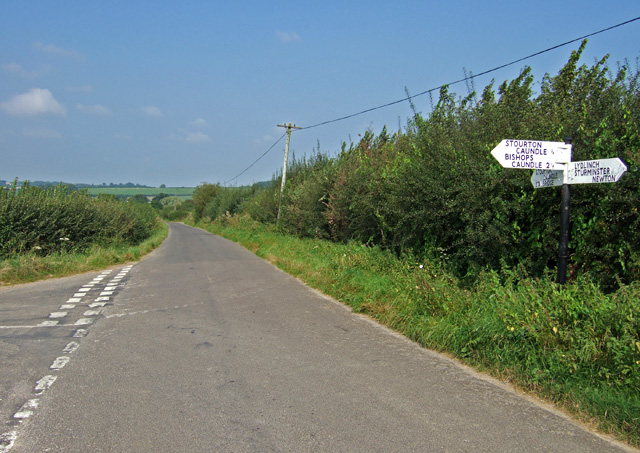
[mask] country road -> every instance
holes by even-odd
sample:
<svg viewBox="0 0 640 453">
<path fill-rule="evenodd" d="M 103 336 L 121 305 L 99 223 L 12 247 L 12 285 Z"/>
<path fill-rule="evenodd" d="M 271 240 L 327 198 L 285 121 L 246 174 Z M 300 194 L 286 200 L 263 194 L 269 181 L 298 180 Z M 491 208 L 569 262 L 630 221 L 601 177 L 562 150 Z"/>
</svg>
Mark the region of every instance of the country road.
<svg viewBox="0 0 640 453">
<path fill-rule="evenodd" d="M 362 452 L 385 451 L 471 451 L 498 452 L 529 451 L 580 452 L 636 451 L 590 432 L 554 410 L 517 394 L 505 385 L 474 372 L 452 360 L 418 346 L 320 294 L 233 243 L 199 229 L 171 223 L 169 237 L 162 246 L 139 263 L 67 278 L 0 289 L 0 452 L 200 452 L 327 451 Z"/>
</svg>

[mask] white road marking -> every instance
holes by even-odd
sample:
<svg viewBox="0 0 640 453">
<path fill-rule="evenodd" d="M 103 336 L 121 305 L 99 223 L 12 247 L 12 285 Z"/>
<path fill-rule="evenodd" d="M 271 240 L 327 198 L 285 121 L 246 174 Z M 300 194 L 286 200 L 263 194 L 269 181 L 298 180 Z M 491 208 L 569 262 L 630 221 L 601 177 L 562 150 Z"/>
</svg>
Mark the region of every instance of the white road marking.
<svg viewBox="0 0 640 453">
<path fill-rule="evenodd" d="M 91 288 L 81 288 L 77 291 L 82 292 L 87 292 L 91 290 Z"/>
<path fill-rule="evenodd" d="M 106 304 L 106 302 L 95 302 L 90 304 L 87 306 L 90 308 L 104 307 Z"/>
<path fill-rule="evenodd" d="M 115 292 L 113 291 L 104 291 L 100 293 L 100 296 L 109 296 L 113 294 Z"/>
<path fill-rule="evenodd" d="M 89 332 L 85 329 L 77 329 L 73 336 L 75 338 L 80 338 L 85 337 L 88 333 Z"/>
<path fill-rule="evenodd" d="M 72 296 L 75 298 L 80 298 L 86 295 L 86 293 L 76 293 Z"/>
<path fill-rule="evenodd" d="M 63 349 L 63 352 L 66 353 L 71 354 L 77 350 L 79 346 L 79 343 L 72 341 Z"/>
<path fill-rule="evenodd" d="M 53 319 L 60 318 L 67 316 L 68 312 L 52 312 L 51 314 L 50 312 L 49 318 Z"/>
<path fill-rule="evenodd" d="M 17 437 L 17 431 L 11 431 L 0 435 L 0 453 L 6 453 L 12 448 L 15 441 Z"/>
<path fill-rule="evenodd" d="M 76 303 L 81 302 L 81 297 L 72 297 L 74 298 L 70 298 L 66 301 L 69 303 Z"/>
<path fill-rule="evenodd" d="M 57 378 L 57 376 L 49 375 L 42 377 L 39 381 L 37 381 L 34 391 L 39 392 L 43 392 L 49 388 L 54 383 Z"/>
<path fill-rule="evenodd" d="M 75 307 L 75 305 L 73 304 L 64 304 L 60 306 L 60 310 L 67 310 L 74 309 Z"/>
<path fill-rule="evenodd" d="M 110 297 L 106 296 L 104 297 L 98 297 L 94 300 L 97 302 L 108 301 L 110 300 Z"/>
<path fill-rule="evenodd" d="M 103 289 L 106 291 L 113 291 L 117 289 L 117 286 L 107 286 Z"/>
<path fill-rule="evenodd" d="M 39 399 L 32 399 L 27 401 L 14 416 L 15 419 L 24 419 L 28 418 L 33 415 L 33 411 L 37 408 L 39 403 Z"/>
<path fill-rule="evenodd" d="M 50 327 L 57 326 L 59 322 L 60 321 L 45 321 L 35 326 L 38 327 Z M 28 326 L 24 326 L 22 327 L 26 327 Z"/>
<path fill-rule="evenodd" d="M 89 318 L 82 318 L 75 322 L 77 323 L 73 324 L 77 326 L 83 325 L 87 325 L 92 323 L 93 321 L 93 319 Z"/>
<path fill-rule="evenodd" d="M 101 314 L 102 310 L 100 309 L 96 310 L 88 310 L 84 312 L 83 316 L 97 316 L 97 315 Z"/>
<path fill-rule="evenodd" d="M 68 356 L 63 356 L 56 358 L 53 363 L 50 367 L 50 369 L 58 370 L 62 368 L 67 364 L 70 359 Z"/>
</svg>

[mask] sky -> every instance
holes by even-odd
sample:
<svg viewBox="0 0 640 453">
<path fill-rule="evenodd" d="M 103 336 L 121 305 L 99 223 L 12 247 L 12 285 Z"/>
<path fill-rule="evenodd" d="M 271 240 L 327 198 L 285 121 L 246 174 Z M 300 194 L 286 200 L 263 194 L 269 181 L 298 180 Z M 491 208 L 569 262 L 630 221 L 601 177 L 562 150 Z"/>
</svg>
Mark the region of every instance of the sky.
<svg viewBox="0 0 640 453">
<path fill-rule="evenodd" d="M 304 128 L 379 106 L 464 78 L 465 73 L 475 74 L 640 16 L 639 0 L 469 1 L 305 1 L 103 0 L 99 1 L 1 0 L 0 5 L 0 179 L 38 180 L 96 184 L 125 183 L 192 187 L 206 182 L 240 186 L 270 179 L 282 169 L 285 144 L 283 124 L 291 123 Z M 369 129 L 378 134 L 385 125 L 390 132 L 404 129 L 413 112 L 406 101 L 344 120 L 292 132 L 290 150 L 298 159 L 318 151 L 337 156 L 343 142 L 354 143 Z M 628 58 L 634 65 L 640 54 L 640 20 L 590 38 L 581 62 L 588 65 L 610 53 L 611 67 Z M 532 67 L 536 90 L 545 72 L 555 76 L 579 45 L 579 41 L 472 80 L 478 93 L 494 79 L 496 85 L 516 77 L 526 65 Z M 438 93 L 413 98 L 416 110 L 427 116 Z M 452 84 L 450 90 L 462 97 L 468 94 L 467 83 Z M 547 137 L 509 137 L 543 140 Z"/>
</svg>

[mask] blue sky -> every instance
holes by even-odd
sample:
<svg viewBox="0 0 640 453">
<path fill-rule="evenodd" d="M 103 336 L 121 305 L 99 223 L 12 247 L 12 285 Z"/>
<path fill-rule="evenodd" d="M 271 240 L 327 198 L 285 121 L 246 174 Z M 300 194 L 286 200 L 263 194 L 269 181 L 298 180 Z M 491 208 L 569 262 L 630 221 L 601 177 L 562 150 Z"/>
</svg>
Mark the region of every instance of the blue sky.
<svg viewBox="0 0 640 453">
<path fill-rule="evenodd" d="M 229 181 L 260 157 L 285 131 L 276 125 L 289 122 L 305 127 L 405 98 L 405 87 L 414 94 L 463 78 L 465 69 L 476 74 L 561 43 L 640 16 L 640 1 L 615 1 L 385 1 L 165 1 L 63 1 L 3 0 L 0 4 L 0 179 L 60 180 L 76 183 L 135 183 L 151 185 L 184 186 Z M 318 148 L 334 156 L 343 142 L 355 141 L 369 128 L 378 133 L 385 124 L 391 132 L 405 126 L 412 110 L 406 102 L 342 121 L 292 133 L 291 148 L 298 158 Z M 640 20 L 591 38 L 582 62 L 591 65 L 595 59 L 611 53 L 611 62 L 640 58 Z M 525 65 L 531 66 L 537 83 L 545 73 L 556 74 L 580 43 L 575 43 L 474 80 L 478 92 L 495 78 L 496 84 L 515 78 Z M 270 179 L 283 163 L 284 139 L 262 159 L 230 184 L 241 185 Z M 428 95 L 413 99 L 418 110 L 426 114 L 432 109 Z M 460 96 L 468 93 L 464 83 L 450 87 Z M 520 137 L 527 139 L 549 139 L 545 137 Z"/>
</svg>

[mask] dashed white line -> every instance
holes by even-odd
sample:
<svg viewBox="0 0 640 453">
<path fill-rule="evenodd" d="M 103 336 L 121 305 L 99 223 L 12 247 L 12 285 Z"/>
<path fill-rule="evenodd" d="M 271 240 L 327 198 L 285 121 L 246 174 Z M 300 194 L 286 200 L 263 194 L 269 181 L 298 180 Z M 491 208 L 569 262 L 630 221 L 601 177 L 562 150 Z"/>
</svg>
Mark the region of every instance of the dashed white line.
<svg viewBox="0 0 640 453">
<path fill-rule="evenodd" d="M 91 308 L 103 307 L 108 303 L 106 302 L 96 302 L 88 304 L 88 307 Z"/>
<path fill-rule="evenodd" d="M 101 314 L 102 310 L 100 309 L 96 310 L 88 310 L 83 313 L 83 316 L 96 316 L 100 314 Z"/>
<path fill-rule="evenodd" d="M 60 321 L 43 321 L 43 322 L 37 325 L 36 327 L 50 327 L 57 326 L 59 322 Z M 22 326 L 25 327 L 27 326 Z"/>
<path fill-rule="evenodd" d="M 79 346 L 79 343 L 73 341 L 68 344 L 67 345 L 63 350 L 64 353 L 71 354 L 77 350 Z"/>
<path fill-rule="evenodd" d="M 49 388 L 56 380 L 58 376 L 48 375 L 42 378 L 38 381 L 37 382 L 34 391 L 39 392 L 43 392 Z"/>
<path fill-rule="evenodd" d="M 58 318 L 62 318 L 68 315 L 68 312 L 52 312 L 51 314 L 50 312 L 49 318 L 54 319 Z"/>
<path fill-rule="evenodd" d="M 89 332 L 85 329 L 77 329 L 73 336 L 75 338 L 80 338 L 85 337 L 88 333 Z"/>
<path fill-rule="evenodd" d="M 12 448 L 14 443 L 17 438 L 17 431 L 14 430 L 0 435 L 0 453 L 6 453 Z"/>
<path fill-rule="evenodd" d="M 50 367 L 50 369 L 58 370 L 62 368 L 67 364 L 70 359 L 70 357 L 66 356 L 63 356 L 56 358 Z"/>
<path fill-rule="evenodd" d="M 37 408 L 39 403 L 39 399 L 31 399 L 22 406 L 19 411 L 14 414 L 14 419 L 24 419 L 28 418 L 33 415 L 33 411 Z"/>
</svg>

